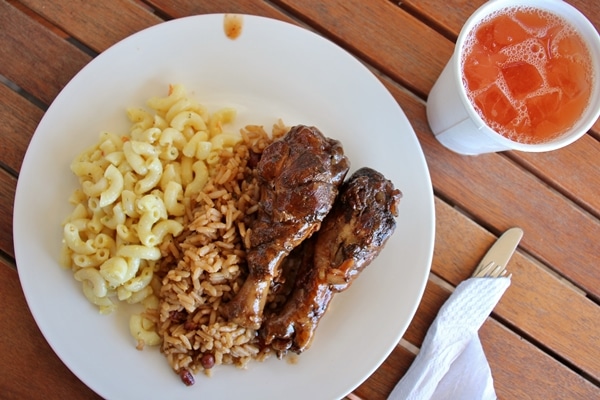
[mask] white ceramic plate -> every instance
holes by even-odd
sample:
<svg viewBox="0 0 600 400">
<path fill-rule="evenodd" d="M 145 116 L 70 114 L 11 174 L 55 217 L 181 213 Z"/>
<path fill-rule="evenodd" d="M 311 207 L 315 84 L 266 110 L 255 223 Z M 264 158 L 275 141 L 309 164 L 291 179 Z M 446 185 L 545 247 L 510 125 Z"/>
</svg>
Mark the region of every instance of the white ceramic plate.
<svg viewBox="0 0 600 400">
<path fill-rule="evenodd" d="M 29 307 L 42 333 L 63 362 L 94 391 L 108 399 L 195 399 L 199 398 L 292 399 L 340 399 L 365 380 L 382 363 L 403 335 L 419 304 L 429 272 L 434 242 L 434 210 L 432 188 L 425 159 L 412 127 L 394 99 L 375 76 L 347 52 L 312 32 L 283 22 L 254 16 L 244 16 L 242 35 L 234 41 L 226 37 L 223 28 L 224 15 L 202 15 L 170 21 L 139 32 L 103 52 L 73 78 L 51 105 L 36 131 L 23 162 L 14 205 L 14 241 L 19 274 Z M 137 351 L 129 334 L 126 312 L 101 317 L 82 295 L 79 283 L 74 281 L 71 273 L 58 266 L 62 220 L 73 210 L 66 200 L 78 183 L 69 170 L 71 159 L 86 147 L 95 143 L 101 130 L 124 133 L 129 125 L 124 111 L 127 106 L 143 105 L 148 97 L 165 95 L 169 83 L 182 83 L 197 100 L 208 105 L 233 105 L 238 108 L 238 124 L 260 123 L 268 127 L 281 116 L 287 124 L 302 123 L 319 127 L 325 135 L 341 140 L 354 170 L 366 165 L 381 171 L 403 191 L 397 230 L 377 260 L 359 278 L 347 292 L 337 295 L 319 328 L 313 346 L 293 363 L 273 358 L 264 363 L 252 363 L 246 371 L 227 366 L 215 368 L 213 377 L 196 376 L 196 385 L 186 388 L 157 350 Z"/>
</svg>

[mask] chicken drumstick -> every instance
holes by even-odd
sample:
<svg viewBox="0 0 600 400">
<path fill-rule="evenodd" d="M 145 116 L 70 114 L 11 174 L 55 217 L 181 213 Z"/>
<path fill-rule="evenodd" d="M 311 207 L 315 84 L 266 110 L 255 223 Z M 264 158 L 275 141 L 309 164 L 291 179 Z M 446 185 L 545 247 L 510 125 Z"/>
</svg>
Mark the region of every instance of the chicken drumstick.
<svg viewBox="0 0 600 400">
<path fill-rule="evenodd" d="M 271 144 L 265 149 L 257 166 L 257 174 L 261 190 L 258 214 L 250 226 L 250 245 L 247 251 L 247 259 L 249 274 L 239 291 L 229 303 L 223 304 L 221 312 L 228 320 L 250 329 L 258 329 L 262 322 L 262 315 L 271 282 L 278 273 L 281 261 L 299 244 L 319 229 L 322 221 L 330 210 L 349 167 L 349 162 L 339 141 L 327 138 L 316 128 L 299 125 L 292 128 L 284 138 Z"/>
<path fill-rule="evenodd" d="M 294 289 L 280 312 L 266 319 L 261 331 L 266 343 L 282 353 L 288 350 L 300 353 L 310 346 L 314 333 L 334 294 L 347 289 L 359 274 L 379 253 L 395 229 L 397 212 L 401 194 L 382 174 L 369 168 L 362 168 L 354 173 L 341 187 L 339 197 L 329 214 L 324 220 L 320 231 L 295 251 L 302 252 L 302 262 L 298 270 Z"/>
</svg>

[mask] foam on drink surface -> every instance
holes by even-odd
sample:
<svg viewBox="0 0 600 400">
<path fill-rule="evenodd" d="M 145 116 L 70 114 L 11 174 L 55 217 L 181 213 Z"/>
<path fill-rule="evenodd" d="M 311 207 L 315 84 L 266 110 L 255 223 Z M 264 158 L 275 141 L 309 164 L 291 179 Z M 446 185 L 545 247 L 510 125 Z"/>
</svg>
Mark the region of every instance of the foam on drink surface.
<svg viewBox="0 0 600 400">
<path fill-rule="evenodd" d="M 551 140 L 568 130 L 576 121 L 587 106 L 595 79 L 589 49 L 574 27 L 561 17 L 544 10 L 531 7 L 513 7 L 497 11 L 489 15 L 471 31 L 465 41 L 462 60 L 463 80 L 469 98 L 488 125 L 498 132 L 512 140 L 527 143 L 537 143 Z"/>
</svg>

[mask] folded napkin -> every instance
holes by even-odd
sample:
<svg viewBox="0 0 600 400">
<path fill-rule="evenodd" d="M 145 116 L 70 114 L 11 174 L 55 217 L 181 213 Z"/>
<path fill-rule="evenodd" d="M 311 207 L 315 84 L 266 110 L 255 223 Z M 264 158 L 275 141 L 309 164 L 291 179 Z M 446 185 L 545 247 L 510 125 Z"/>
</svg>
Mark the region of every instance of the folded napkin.
<svg viewBox="0 0 600 400">
<path fill-rule="evenodd" d="M 496 399 L 491 372 L 477 333 L 483 323 L 510 284 L 510 277 L 473 277 L 461 283 L 442 307 L 428 331 L 418 355 L 405 375 L 398 383 L 387 400 L 440 400 L 444 399 L 461 400 Z"/>
</svg>

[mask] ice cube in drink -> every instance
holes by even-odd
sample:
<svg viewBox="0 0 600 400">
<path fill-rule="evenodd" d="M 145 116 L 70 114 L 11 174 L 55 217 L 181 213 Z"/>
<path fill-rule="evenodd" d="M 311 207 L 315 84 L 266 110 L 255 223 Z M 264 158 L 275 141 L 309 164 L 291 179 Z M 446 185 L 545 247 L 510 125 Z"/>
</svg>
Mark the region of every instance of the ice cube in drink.
<svg viewBox="0 0 600 400">
<path fill-rule="evenodd" d="M 519 61 L 511 63 L 507 63 L 501 68 L 501 72 L 508 89 L 513 98 L 520 100 L 525 98 L 529 94 L 541 88 L 544 82 L 542 77 L 536 66 L 524 61 Z"/>
</svg>

